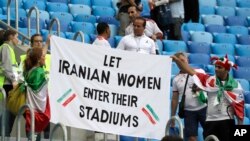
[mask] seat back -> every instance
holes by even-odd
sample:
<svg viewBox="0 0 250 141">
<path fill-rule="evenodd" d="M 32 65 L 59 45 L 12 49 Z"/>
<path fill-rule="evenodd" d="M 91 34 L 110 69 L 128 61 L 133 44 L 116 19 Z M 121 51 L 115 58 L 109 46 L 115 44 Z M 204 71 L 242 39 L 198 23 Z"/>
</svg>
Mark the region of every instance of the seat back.
<svg viewBox="0 0 250 141">
<path fill-rule="evenodd" d="M 234 46 L 233 44 L 225 43 L 213 43 L 211 46 L 211 52 L 214 54 L 224 54 L 233 55 L 233 56 L 235 55 L 235 51 Z"/>
<path fill-rule="evenodd" d="M 69 10 L 72 15 L 75 16 L 79 14 L 91 15 L 91 7 L 87 5 L 77 4 L 69 4 Z"/>
<path fill-rule="evenodd" d="M 250 45 L 250 35 L 239 35 L 238 38 L 238 43 L 244 45 Z"/>
<path fill-rule="evenodd" d="M 235 16 L 235 8 L 234 7 L 220 6 L 215 9 L 215 13 L 218 15 L 225 16 Z"/>
<path fill-rule="evenodd" d="M 224 20 L 222 16 L 218 15 L 202 15 L 202 20 L 203 24 L 211 24 L 224 25 Z"/>
<path fill-rule="evenodd" d="M 213 37 L 211 33 L 207 32 L 204 32 L 199 31 L 191 33 L 191 41 L 196 42 L 201 42 L 212 43 L 213 41 Z"/>
<path fill-rule="evenodd" d="M 213 33 L 226 33 L 226 27 L 222 25 L 208 24 L 210 25 L 206 25 L 206 30 L 205 28 L 206 32 Z"/>
<path fill-rule="evenodd" d="M 199 53 L 210 54 L 210 44 L 205 42 L 188 42 L 188 52 L 191 53 Z"/>
<path fill-rule="evenodd" d="M 215 33 L 214 36 L 214 42 L 217 43 L 225 43 L 236 44 L 237 43 L 237 39 L 235 35 L 234 34 L 224 33 Z"/>
<path fill-rule="evenodd" d="M 248 56 L 249 58 L 250 54 L 250 45 L 243 45 L 237 44 L 236 46 L 235 44 L 235 49 L 236 55 L 241 56 Z"/>
</svg>

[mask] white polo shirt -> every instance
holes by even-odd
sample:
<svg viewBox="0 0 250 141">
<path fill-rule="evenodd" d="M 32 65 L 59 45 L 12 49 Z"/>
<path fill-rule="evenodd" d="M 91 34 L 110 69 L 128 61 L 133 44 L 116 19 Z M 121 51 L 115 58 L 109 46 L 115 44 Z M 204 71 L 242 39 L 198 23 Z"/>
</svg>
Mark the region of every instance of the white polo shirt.
<svg viewBox="0 0 250 141">
<path fill-rule="evenodd" d="M 95 45 L 106 47 L 111 48 L 110 44 L 109 43 L 106 39 L 101 36 L 97 36 L 95 40 L 92 44 Z"/>
</svg>

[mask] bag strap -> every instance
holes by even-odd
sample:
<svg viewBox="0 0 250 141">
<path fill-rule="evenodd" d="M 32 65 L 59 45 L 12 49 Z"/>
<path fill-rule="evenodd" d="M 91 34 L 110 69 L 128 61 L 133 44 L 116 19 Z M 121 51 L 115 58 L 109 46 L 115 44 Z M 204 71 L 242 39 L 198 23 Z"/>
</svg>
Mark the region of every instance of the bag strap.
<svg viewBox="0 0 250 141">
<path fill-rule="evenodd" d="M 187 83 L 189 78 L 189 73 L 186 78 L 184 89 L 183 93 L 182 98 L 183 99 L 185 95 Z"/>
</svg>

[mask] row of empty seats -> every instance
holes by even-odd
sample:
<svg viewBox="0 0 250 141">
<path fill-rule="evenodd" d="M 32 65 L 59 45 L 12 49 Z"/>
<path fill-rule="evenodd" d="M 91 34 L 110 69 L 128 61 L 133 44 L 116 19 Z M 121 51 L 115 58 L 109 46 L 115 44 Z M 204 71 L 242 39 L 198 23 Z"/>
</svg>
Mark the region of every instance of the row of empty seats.
<svg viewBox="0 0 250 141">
<path fill-rule="evenodd" d="M 213 6 L 213 7 L 217 6 L 221 6 L 236 7 L 249 7 L 250 9 L 250 0 L 199 0 L 199 5 L 202 6 Z"/>
<path fill-rule="evenodd" d="M 212 15 L 229 16 L 235 16 L 248 17 L 250 12 L 250 8 L 242 8 L 236 7 L 238 8 L 223 6 L 218 6 L 214 8 L 215 7 L 209 6 L 201 6 L 200 9 L 200 14 L 203 15 Z"/>
</svg>

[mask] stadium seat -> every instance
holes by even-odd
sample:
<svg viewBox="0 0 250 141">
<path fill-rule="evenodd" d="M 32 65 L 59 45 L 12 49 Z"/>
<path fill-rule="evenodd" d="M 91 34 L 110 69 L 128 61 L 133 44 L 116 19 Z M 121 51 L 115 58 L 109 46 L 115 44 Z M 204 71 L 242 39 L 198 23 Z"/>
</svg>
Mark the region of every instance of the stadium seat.
<svg viewBox="0 0 250 141">
<path fill-rule="evenodd" d="M 188 50 L 186 43 L 183 41 L 166 40 L 165 40 L 163 40 L 163 52 L 187 52 Z"/>
<path fill-rule="evenodd" d="M 225 43 L 215 43 L 211 44 L 211 52 L 214 54 L 224 54 L 233 55 L 233 56 L 235 55 L 235 51 L 234 46 L 233 44 Z"/>
<path fill-rule="evenodd" d="M 57 37 L 57 31 L 50 31 L 50 32 L 47 30 L 43 29 L 42 31 L 41 29 L 41 34 L 42 36 L 44 41 L 46 41 L 47 38 L 49 34 L 52 35 L 56 35 Z M 60 34 L 60 37 L 65 38 L 66 38 L 65 33 L 63 32 L 58 33 Z"/>
<path fill-rule="evenodd" d="M 245 17 L 235 16 L 229 16 L 225 18 L 225 25 L 230 26 L 236 26 L 237 25 L 242 26 L 246 26 L 247 25 L 247 21 Z"/>
<path fill-rule="evenodd" d="M 211 33 L 226 33 L 226 27 L 222 25 L 208 24 L 210 25 L 206 25 L 205 27 L 205 31 Z"/>
<path fill-rule="evenodd" d="M 44 1 L 36 0 L 26 0 L 23 4 L 23 8 L 27 10 L 28 9 L 29 9 L 34 6 L 35 6 L 40 10 L 45 10 L 46 6 L 45 2 Z"/>
<path fill-rule="evenodd" d="M 202 127 L 198 127 L 198 134 L 197 141 L 203 141 L 204 140 L 203 135 L 203 128 Z"/>
<path fill-rule="evenodd" d="M 28 35 L 28 29 L 26 28 L 18 28 L 18 30 L 22 33 L 26 35 Z M 30 36 L 39 32 L 36 31 L 36 29 L 30 29 Z M 26 42 L 27 44 L 29 43 L 27 42 Z M 44 41 L 45 41 L 45 40 L 44 39 Z"/>
<path fill-rule="evenodd" d="M 112 7 L 112 0 L 91 0 L 92 4 L 92 6 L 101 6 L 108 7 Z"/>
<path fill-rule="evenodd" d="M 237 56 L 235 57 L 236 63 L 237 65 L 243 67 L 250 67 L 250 56 Z"/>
<path fill-rule="evenodd" d="M 235 48 L 236 55 L 241 56 L 246 56 L 250 57 L 250 45 L 241 45 L 237 44 L 236 43 Z"/>
<path fill-rule="evenodd" d="M 241 8 L 245 7 L 246 8 L 250 8 L 250 0 L 238 0 L 237 2 L 237 6 Z"/>
<path fill-rule="evenodd" d="M 23 8 L 18 8 L 18 13 L 19 19 L 27 17 L 27 13 L 26 10 L 22 9 Z M 12 13 L 14 14 L 10 14 L 10 18 L 13 19 L 17 18 L 16 17 L 16 14 L 15 13 L 16 9 L 14 8 L 10 8 L 10 13 Z M 3 9 L 3 14 L 6 15 L 7 15 L 7 8 L 5 7 L 1 8 Z"/>
<path fill-rule="evenodd" d="M 188 42 L 188 52 L 191 53 L 199 53 L 210 54 L 210 44 L 205 42 Z"/>
<path fill-rule="evenodd" d="M 235 8 L 237 6 L 236 1 L 237 0 L 217 0 L 218 7 L 219 6 L 226 6 Z"/>
<path fill-rule="evenodd" d="M 163 44 L 161 40 L 157 39 L 156 42 L 160 56 L 162 54 L 163 48 Z"/>
<path fill-rule="evenodd" d="M 114 37 L 115 41 L 115 46 L 116 48 L 122 38 L 122 36 L 115 35 L 117 36 Z"/>
<path fill-rule="evenodd" d="M 171 75 L 177 75 L 180 71 L 180 70 L 177 65 L 177 64 L 173 62 L 172 64 Z"/>
<path fill-rule="evenodd" d="M 87 5 L 91 7 L 92 6 L 91 1 L 92 0 L 70 0 L 70 3 L 73 4 L 80 4 Z"/>
<path fill-rule="evenodd" d="M 111 30 L 110 36 L 113 37 L 117 35 L 118 31 L 118 27 L 116 25 L 110 24 L 109 23 L 110 32 Z"/>
<path fill-rule="evenodd" d="M 200 15 L 214 15 L 215 14 L 215 10 L 214 6 L 212 6 L 200 5 L 199 8 Z"/>
<path fill-rule="evenodd" d="M 75 34 L 76 33 L 70 32 L 65 32 L 65 35 L 67 39 L 69 39 L 73 40 L 73 38 Z M 91 43 L 90 38 L 88 34 L 84 34 L 84 43 Z M 77 41 L 81 42 L 81 38 L 78 36 L 76 40 Z"/>
<path fill-rule="evenodd" d="M 221 6 L 219 6 L 215 8 L 215 12 L 217 15 L 224 16 L 235 16 L 235 8 L 233 7 Z"/>
<path fill-rule="evenodd" d="M 46 10 L 49 12 L 69 12 L 69 9 L 67 4 L 63 3 L 55 3 L 47 2 L 46 5 Z"/>
<path fill-rule="evenodd" d="M 95 27 L 92 23 L 84 22 L 71 22 L 72 32 L 82 31 L 83 33 L 90 34 L 95 34 Z"/>
<path fill-rule="evenodd" d="M 208 54 L 194 53 L 190 53 L 188 57 L 190 65 L 191 64 L 201 64 L 206 65 L 210 64 L 210 56 Z"/>
<path fill-rule="evenodd" d="M 238 67 L 238 68 L 236 71 L 235 69 L 233 70 L 234 78 L 238 78 L 245 79 L 249 81 L 250 79 L 250 67 Z"/>
<path fill-rule="evenodd" d="M 20 19 L 20 23 L 19 27 L 26 28 L 28 28 L 28 18 L 24 17 L 26 18 L 22 18 Z M 36 18 L 35 17 L 31 17 L 30 20 L 30 28 L 36 29 L 37 25 Z M 40 18 L 39 21 L 39 26 L 40 28 L 38 29 L 46 29 L 46 25 L 45 20 L 44 20 Z"/>
<path fill-rule="evenodd" d="M 44 20 L 45 21 L 50 19 L 50 16 L 48 12 L 43 10 L 39 10 L 39 15 L 40 19 Z M 36 13 L 33 11 L 32 10 L 31 17 L 36 17 Z M 28 14 L 28 9 L 27 12 Z"/>
<path fill-rule="evenodd" d="M 249 103 L 245 103 L 244 107 L 245 111 L 245 116 L 249 118 L 250 118 L 250 104 Z M 249 102 L 250 102 L 250 101 L 249 100 Z"/>
<path fill-rule="evenodd" d="M 240 83 L 242 88 L 244 89 L 244 91 L 249 91 L 249 87 L 250 87 L 249 85 L 249 81 L 245 79 L 234 79 L 237 80 Z M 250 97 L 249 97 L 249 102 L 250 102 Z M 249 95 L 250 96 L 250 95 Z"/>
<path fill-rule="evenodd" d="M 215 73 L 215 69 L 214 65 L 206 65 L 205 68 L 206 73 L 208 73 L 210 75 L 214 75 Z"/>
<path fill-rule="evenodd" d="M 48 0 L 46 1 L 50 2 L 63 3 L 68 4 L 68 0 Z"/>
<path fill-rule="evenodd" d="M 207 32 L 204 32 L 199 31 L 191 33 L 191 41 L 196 42 L 201 42 L 212 43 L 213 41 L 213 37 L 211 33 Z"/>
<path fill-rule="evenodd" d="M 213 6 L 213 7 L 217 6 L 217 1 L 215 0 L 199 0 L 199 5 L 204 6 L 202 5 L 209 6 Z"/>
<path fill-rule="evenodd" d="M 70 24 L 72 20 L 73 22 L 73 17 L 70 13 L 62 12 L 52 12 L 50 16 L 52 18 L 50 19 L 57 18 L 59 19 L 61 28 L 59 29 L 63 32 L 71 31 L 70 30 Z M 55 25 L 53 25 L 52 30 L 56 30 L 57 26 Z M 47 21 L 47 24 L 48 26 L 49 24 L 48 22 L 51 22 L 49 21 Z"/>
<path fill-rule="evenodd" d="M 116 25 L 118 28 L 120 24 L 119 22 L 115 17 L 111 16 L 101 16 L 97 18 L 97 21 L 98 23 L 103 22 L 110 24 Z"/>
<path fill-rule="evenodd" d="M 98 6 L 92 6 L 92 14 L 96 16 L 115 16 L 115 10 L 114 9 L 110 7 Z"/>
<path fill-rule="evenodd" d="M 194 69 L 201 69 L 205 70 L 205 66 L 207 65 L 199 64 L 193 64 L 189 63 L 189 66 L 193 68 Z"/>
<path fill-rule="evenodd" d="M 244 26 L 228 26 L 227 29 L 227 33 L 229 33 L 237 35 L 248 35 L 248 28 Z"/>
<path fill-rule="evenodd" d="M 68 7 L 69 5 L 69 10 L 72 15 L 75 16 L 79 14 L 90 15 L 91 15 L 91 7 L 87 6 L 89 5 L 74 4 L 69 4 Z"/>
<path fill-rule="evenodd" d="M 113 10 L 114 8 L 117 14 L 119 10 L 119 8 L 118 10 L 117 3 L 121 2 L 119 1 L 121 0 L 112 0 L 112 4 Z"/>
<path fill-rule="evenodd" d="M 224 20 L 222 16 L 218 15 L 202 15 L 202 23 L 207 25 L 210 24 L 224 25 Z"/>
<path fill-rule="evenodd" d="M 192 31 L 205 31 L 205 28 L 203 24 L 199 23 L 186 23 L 182 24 L 183 31 L 184 30 L 189 32 Z"/>
<path fill-rule="evenodd" d="M 224 33 L 215 33 L 214 36 L 214 42 L 217 43 L 225 43 L 236 44 L 237 43 L 237 39 L 235 35 L 234 34 Z"/>
<path fill-rule="evenodd" d="M 250 8 L 236 8 L 236 16 L 244 17 L 248 17 L 250 14 Z"/>
<path fill-rule="evenodd" d="M 237 35 L 238 42 L 239 44 L 246 45 L 250 45 L 250 35 L 239 35 L 238 37 Z"/>
<path fill-rule="evenodd" d="M 150 18 L 150 8 L 147 0 L 143 0 L 141 1 L 142 7 L 142 9 L 141 16 L 146 18 Z"/>
<path fill-rule="evenodd" d="M 7 7 L 7 4 L 8 0 L 0 0 L 0 7 Z M 15 8 L 15 0 L 11 0 L 10 6 L 11 8 Z M 19 8 L 22 7 L 22 1 L 24 0 L 18 0 L 18 6 Z"/>
<path fill-rule="evenodd" d="M 95 24 L 97 21 L 96 16 L 92 15 L 79 14 L 75 16 L 74 17 L 74 21 L 79 22 L 89 22 L 93 24 Z"/>
<path fill-rule="evenodd" d="M 185 43 L 186 42 L 190 41 L 191 36 L 190 36 L 189 32 L 182 30 L 181 33 L 182 39 Z"/>
</svg>

